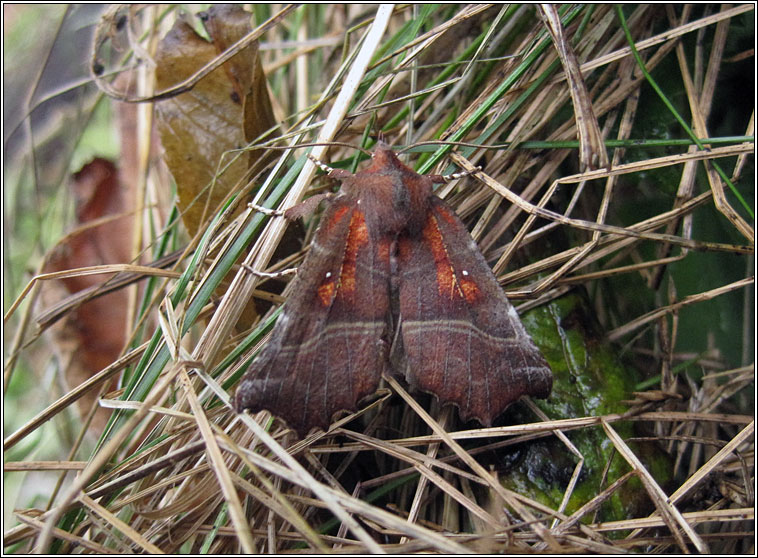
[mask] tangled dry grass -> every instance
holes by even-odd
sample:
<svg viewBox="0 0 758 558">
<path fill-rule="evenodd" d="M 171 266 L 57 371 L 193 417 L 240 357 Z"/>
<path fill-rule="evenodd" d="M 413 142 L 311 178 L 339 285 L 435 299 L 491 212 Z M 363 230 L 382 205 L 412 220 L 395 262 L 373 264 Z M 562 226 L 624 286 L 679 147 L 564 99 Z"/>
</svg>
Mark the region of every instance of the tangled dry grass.
<svg viewBox="0 0 758 558">
<path fill-rule="evenodd" d="M 754 6 L 650 6 L 626 6 L 620 15 L 611 5 L 577 6 L 539 15 L 534 6 L 408 6 L 392 11 L 373 5 L 353 21 L 345 6 L 307 6 L 284 12 L 257 35 L 272 48 L 261 51 L 282 135 L 230 152 L 215 173 L 252 146 L 319 144 L 312 154 L 333 161 L 348 160 L 356 151 L 326 143 L 337 141 L 354 144 L 380 128 L 393 143 L 419 146 L 419 172 L 444 163 L 483 171 L 440 191 L 464 219 L 520 312 L 550 308 L 568 292 L 583 291 L 595 326 L 582 326 L 585 347 L 604 344 L 643 376 L 618 410 L 568 416 L 549 406 L 520 402 L 522 423 L 483 428 L 457 423 L 455 413 L 420 398 L 394 379 L 358 413 L 339 420 L 330 429 L 299 440 L 266 413 L 236 415 L 229 396 L 273 320 L 270 312 L 242 327 L 244 308 L 269 287 L 240 264 L 268 272 L 298 264 L 303 252 L 278 253 L 287 224 L 243 206 L 250 198 L 264 206 L 289 208 L 318 183 L 301 150 L 280 150 L 237 182 L 222 207 L 209 211 L 191 239 L 171 210 L 170 179 L 152 148 L 150 102 L 136 111 L 140 204 L 132 216 L 138 232 L 133 262 L 37 275 L 5 315 L 9 331 L 4 393 L 20 367 L 44 360 L 50 338 L 39 335 L 58 319 L 69 315 L 96 290 L 68 297 L 54 307 L 38 301 L 39 291 L 61 276 L 111 272 L 102 289 L 123 289 L 151 276 L 152 287 L 135 293 L 123 354 L 88 379 L 54 396 L 35 387 L 35 412 L 5 434 L 5 475 L 25 475 L 26 481 L 57 475 L 42 505 L 18 501 L 3 542 L 9 552 L 324 553 L 408 552 L 483 553 L 754 552 L 754 375 L 752 182 L 754 174 L 754 114 L 713 131 L 723 74 L 751 52 L 731 52 Z M 151 62 L 157 42 L 176 17 L 175 9 L 147 7 L 107 12 L 97 33 L 103 44 L 128 34 L 116 69 L 132 68 L 132 90 L 105 73 L 97 79 L 112 98 L 152 97 Z M 539 441 L 574 456 L 556 504 L 545 495 L 544 478 L 518 488 L 506 483 L 510 468 L 481 459 L 485 452 L 526 451 Z M 593 432 L 605 452 L 605 473 L 591 491 L 579 490 L 591 460 L 574 441 L 578 432 Z M 669 465 L 667 480 L 659 478 L 625 427 L 639 424 Z M 644 505 L 613 517 L 606 504 L 634 481 Z M 710 322 L 709 304 L 727 298 L 736 311 L 721 324 Z M 581 65 L 578 75 L 558 54 L 562 32 Z M 562 360 L 578 378 L 584 365 L 566 343 Z M 36 448 L 56 424 L 57 458 Z M 722 328 L 736 332 L 736 351 L 724 345 Z M 88 393 L 99 393 L 80 414 L 73 405 Z M 665 138 L 647 138 L 664 114 Z M 126 370 L 128 375 L 117 389 L 102 387 Z M 107 418 L 97 429 L 90 424 L 98 408 Z M 537 328 L 534 339 L 550 346 L 550 336 Z M 558 320 L 553 329 L 565 335 L 572 325 Z M 702 281 L 690 280 L 693 269 L 704 269 Z M 183 249 L 171 254 L 169 236 Z M 266 293 L 275 304 L 287 295 Z"/>
</svg>

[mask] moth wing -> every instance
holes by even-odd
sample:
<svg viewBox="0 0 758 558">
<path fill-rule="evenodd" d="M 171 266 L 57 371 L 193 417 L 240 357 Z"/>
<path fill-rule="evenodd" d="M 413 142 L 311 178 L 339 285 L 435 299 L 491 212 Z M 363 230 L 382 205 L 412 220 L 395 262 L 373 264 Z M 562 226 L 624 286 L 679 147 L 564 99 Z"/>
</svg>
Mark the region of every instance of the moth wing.
<svg viewBox="0 0 758 558">
<path fill-rule="evenodd" d="M 490 268 L 462 222 L 446 203 L 434 196 L 421 231 L 417 235 L 400 237 L 398 244 L 398 289 L 402 351 L 406 378 L 411 385 L 436 395 L 441 401 L 456 404 L 463 420 L 474 418 L 488 426 L 510 404 L 525 394 L 543 398 L 548 396 L 552 386 L 552 373 L 546 361 L 525 330 L 516 312 L 496 280 Z"/>
<path fill-rule="evenodd" d="M 265 409 L 282 419 L 302 437 L 314 426 L 327 430 L 334 414 L 341 410 L 355 410 L 360 399 L 376 391 L 387 356 L 390 335 L 389 288 L 389 254 L 391 239 L 375 237 L 359 204 L 352 196 L 340 195 L 335 198 L 324 214 L 310 250 L 298 272 L 289 297 L 266 345 L 250 366 L 236 391 L 235 402 L 237 410 L 249 409 L 254 412 Z"/>
</svg>

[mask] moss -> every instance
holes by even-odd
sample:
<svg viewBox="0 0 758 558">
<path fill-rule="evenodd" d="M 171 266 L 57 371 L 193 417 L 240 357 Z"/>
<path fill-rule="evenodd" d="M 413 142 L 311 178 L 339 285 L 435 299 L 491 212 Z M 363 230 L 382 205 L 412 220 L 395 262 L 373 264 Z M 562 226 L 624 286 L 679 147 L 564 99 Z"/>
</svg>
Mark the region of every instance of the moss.
<svg viewBox="0 0 758 558">
<path fill-rule="evenodd" d="M 536 403 L 552 419 L 607 415 L 627 411 L 624 401 L 631 398 L 634 387 L 641 379 L 639 372 L 621 362 L 610 345 L 603 342 L 584 292 L 578 290 L 524 315 L 523 321 L 550 364 L 554 374 L 553 392 L 548 399 Z M 579 459 L 556 437 L 550 437 L 512 450 L 511 456 L 518 455 L 514 465 L 502 477 L 505 486 L 555 508 L 559 506 Z M 617 454 L 601 426 L 566 432 L 567 436 L 584 457 L 583 468 L 566 510 L 569 515 L 597 495 L 600 491 L 630 470 L 626 462 Z M 601 506 L 596 520 L 604 521 L 617 520 L 637 516 L 648 507 L 649 500 L 637 478 L 633 478 Z M 668 455 L 661 451 L 652 451 L 635 443 L 633 448 L 662 485 L 666 483 L 672 470 Z M 633 423 L 617 422 L 612 426 L 625 440 L 636 435 Z M 522 410 L 514 409 L 509 415 L 511 420 L 525 422 L 532 420 Z"/>
</svg>

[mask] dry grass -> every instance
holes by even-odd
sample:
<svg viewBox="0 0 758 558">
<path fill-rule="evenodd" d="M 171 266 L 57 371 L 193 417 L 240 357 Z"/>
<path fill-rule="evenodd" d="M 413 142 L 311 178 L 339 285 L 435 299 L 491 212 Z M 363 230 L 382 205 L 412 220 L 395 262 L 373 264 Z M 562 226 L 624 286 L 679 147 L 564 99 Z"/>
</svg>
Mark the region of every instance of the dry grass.
<svg viewBox="0 0 758 558">
<path fill-rule="evenodd" d="M 475 177 L 440 191 L 463 217 L 510 296 L 530 299 L 520 309 L 547 307 L 571 289 L 584 289 L 608 343 L 653 380 L 628 395 L 627 411 L 559 417 L 544 406 L 525 401 L 526 424 L 464 430 L 450 409 L 424 405 L 393 378 L 366 408 L 299 442 L 266 413 L 236 415 L 229 400 L 250 356 L 263 342 L 271 316 L 244 332 L 235 329 L 246 302 L 268 287 L 238 263 L 264 271 L 298 264 L 301 252 L 285 262 L 271 262 L 287 223 L 247 209 L 226 221 L 217 215 L 184 250 L 148 269 L 146 254 L 134 264 L 106 267 L 114 276 L 108 288 L 126 288 L 140 277 L 160 277 L 127 341 L 128 352 L 80 386 L 50 398 L 5 436 L 6 477 L 40 471 L 60 473 L 43 506 L 18 502 L 4 539 L 6 551 L 222 553 L 509 552 L 519 553 L 754 552 L 754 376 L 752 180 L 754 115 L 719 136 L 745 136 L 724 141 L 706 127 L 719 99 L 718 81 L 726 66 L 731 32 L 752 15 L 752 7 L 626 6 L 626 23 L 646 70 L 642 71 L 612 5 L 568 8 L 561 16 L 575 14 L 566 27 L 588 88 L 567 80 L 544 23 L 531 7 L 474 6 L 406 7 L 390 13 L 371 6 L 365 19 L 349 22 L 340 6 L 305 6 L 308 33 L 292 11 L 262 34 L 263 43 L 299 40 L 294 51 L 276 47 L 263 52 L 278 116 L 285 124 L 277 145 L 338 141 L 356 144 L 379 128 L 397 145 L 440 139 L 460 144 L 427 146 L 420 172 L 449 159 L 462 169 L 484 168 Z M 509 471 L 483 465 L 483 453 L 539 440 L 557 444 L 577 463 L 556 506 L 548 503 L 536 487 L 514 492 L 501 482 Z M 23 362 L 40 362 L 48 341 L 30 326 L 37 317 L 42 330 L 51 324 L 49 308 L 35 305 L 41 286 L 60 276 L 41 273 L 42 264 L 14 306 L 7 304 L 6 326 L 11 332 L 5 371 L 5 390 Z M 150 152 L 150 103 L 138 112 L 143 200 L 158 200 L 134 217 L 141 249 L 159 245 L 158 231 L 180 229 L 162 200 L 171 185 Z M 131 378 L 118 392 L 101 394 L 100 405 L 114 412 L 96 444 L 85 419 L 78 434 L 60 436 L 59 458 L 36 459 L 37 451 L 21 450 L 53 424 L 70 424 L 74 402 L 128 368 Z M 254 201 L 266 207 L 291 207 L 314 185 L 315 166 L 285 174 L 306 160 L 301 150 L 287 150 L 243 188 L 255 185 Z M 704 343 L 693 349 L 682 313 L 731 296 L 740 307 L 741 356 L 718 346 L 717 323 L 702 323 Z M 601 435 L 610 455 L 627 462 L 623 475 L 605 478 L 589 498 L 574 493 L 588 465 L 572 437 L 587 430 Z M 658 79 L 683 113 L 681 126 L 669 111 L 672 138 L 714 138 L 704 146 L 638 141 L 650 105 L 662 106 L 645 72 Z M 619 434 L 619 427 L 640 424 L 672 460 L 670 486 L 651 474 L 633 440 Z M 144 62 L 175 14 L 136 8 L 129 25 L 146 33 L 128 37 Z M 648 511 L 605 521 L 604 505 L 635 478 L 640 480 Z M 710 270 L 738 262 L 742 276 L 716 275 L 705 289 L 683 284 L 676 270 L 694 261 Z M 354 149 L 315 147 L 313 155 L 335 162 L 355 155 Z M 79 305 L 80 296 L 55 307 L 56 316 L 69 314 Z M 326 32 L 359 23 L 341 52 L 343 35 Z M 150 97 L 150 73 L 143 73 L 136 90 Z M 597 133 L 611 146 L 606 167 Z M 303 41 L 320 31 L 327 46 Z M 234 279 L 221 294 L 218 287 L 230 270 Z M 701 226 L 703 220 L 719 221 L 719 228 Z M 655 73 L 660 64 L 677 78 Z M 585 111 L 576 119 L 572 100 Z M 413 30 L 414 13 L 425 26 Z M 595 125 L 577 130 L 577 120 Z M 104 270 L 76 269 L 74 275 Z"/>
</svg>

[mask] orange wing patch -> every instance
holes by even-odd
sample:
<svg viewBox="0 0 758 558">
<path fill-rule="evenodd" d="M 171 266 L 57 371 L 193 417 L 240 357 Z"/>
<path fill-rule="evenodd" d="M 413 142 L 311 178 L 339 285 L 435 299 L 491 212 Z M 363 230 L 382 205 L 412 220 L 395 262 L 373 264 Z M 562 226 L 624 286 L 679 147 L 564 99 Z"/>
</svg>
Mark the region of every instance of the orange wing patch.
<svg viewBox="0 0 758 558">
<path fill-rule="evenodd" d="M 480 297 L 480 290 L 474 281 L 466 277 L 469 273 L 464 270 L 460 271 L 464 277 L 459 281 L 456 276 L 454 267 L 451 263 L 438 226 L 436 218 L 430 212 L 423 230 L 422 235 L 434 257 L 439 295 L 452 299 L 456 297 L 463 298 L 469 303 L 473 303 Z M 441 212 L 444 218 L 446 213 Z"/>
<path fill-rule="evenodd" d="M 478 287 L 474 281 L 468 278 L 464 278 L 459 282 L 465 298 L 469 304 L 472 304 L 478 300 L 480 296 L 480 291 Z"/>
<path fill-rule="evenodd" d="M 422 232 L 422 236 L 426 242 L 433 256 L 436 268 L 438 291 L 441 296 L 452 298 L 456 295 L 456 289 L 461 296 L 460 289 L 457 284 L 453 269 L 450 263 L 437 223 L 436 219 L 430 212 Z"/>
<path fill-rule="evenodd" d="M 323 282 L 317 289 L 317 295 L 320 301 L 323 306 L 329 306 L 334 297 L 334 293 L 336 289 L 336 280 L 332 279 Z"/>
<path fill-rule="evenodd" d="M 356 273 L 358 253 L 362 246 L 369 242 L 369 234 L 364 215 L 361 211 L 355 209 L 352 214 L 341 267 L 339 275 L 335 277 L 329 272 L 317 289 L 317 295 L 322 306 L 329 306 L 337 295 L 353 299 L 356 288 Z M 340 209 L 329 222 L 327 226 L 337 222 L 349 208 L 345 207 Z"/>
<path fill-rule="evenodd" d="M 354 295 L 356 286 L 356 276 L 357 258 L 360 247 L 368 243 L 369 239 L 368 229 L 365 222 L 364 214 L 360 211 L 354 209 L 349 227 L 349 232 L 345 248 L 345 253 L 341 270 L 339 290 L 342 296 L 349 296 L 351 299 Z"/>
</svg>

